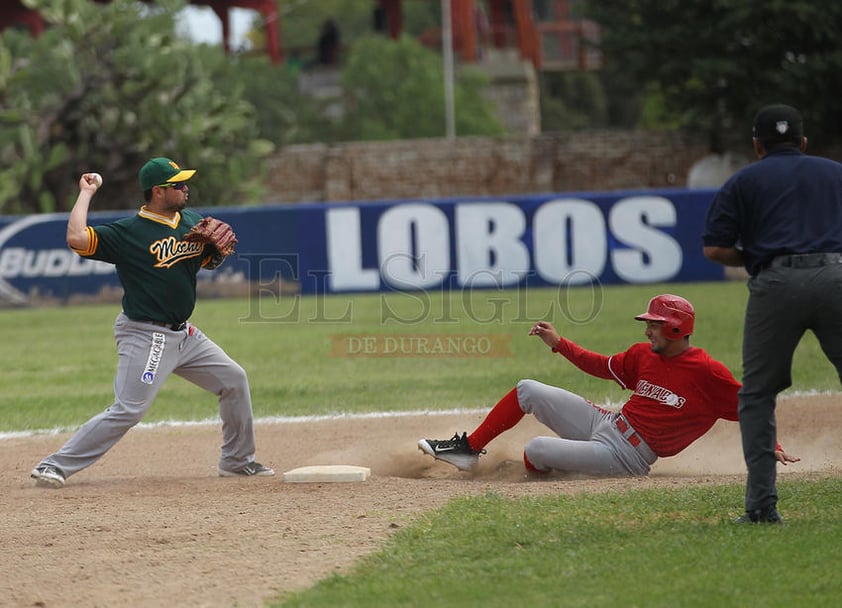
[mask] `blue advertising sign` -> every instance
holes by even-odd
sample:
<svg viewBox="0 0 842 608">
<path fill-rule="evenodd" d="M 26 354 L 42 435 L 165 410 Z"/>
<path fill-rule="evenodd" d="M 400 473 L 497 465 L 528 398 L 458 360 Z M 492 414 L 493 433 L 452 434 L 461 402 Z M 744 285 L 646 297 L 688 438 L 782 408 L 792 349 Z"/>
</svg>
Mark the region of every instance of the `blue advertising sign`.
<svg viewBox="0 0 842 608">
<path fill-rule="evenodd" d="M 267 284 L 280 279 L 305 294 L 531 286 L 708 281 L 723 279 L 723 269 L 702 257 L 701 230 L 713 190 L 662 190 L 433 200 L 281 205 L 198 210 L 230 223 L 238 236 L 237 252 L 217 272 L 201 271 L 200 282 L 234 277 L 253 284 Z M 64 241 L 67 213 L 0 218 L 0 302 L 24 305 L 36 296 L 66 300 L 75 295 L 89 295 L 120 287 L 112 265 L 85 259 L 68 250 Z M 132 212 L 91 212 L 89 225 L 112 222 Z"/>
<path fill-rule="evenodd" d="M 701 230 L 712 192 L 679 190 L 603 194 L 549 195 L 492 200 L 460 199 L 430 202 L 416 201 L 363 204 L 336 204 L 322 207 L 323 215 L 315 217 L 325 245 L 302 254 L 303 269 L 326 275 L 326 292 L 428 289 L 442 286 L 498 288 L 519 285 L 571 285 L 591 283 L 643 283 L 715 280 L 723 278 L 722 270 L 702 256 Z M 318 283 L 305 275 L 301 289 L 306 292 L 318 290 Z"/>
</svg>

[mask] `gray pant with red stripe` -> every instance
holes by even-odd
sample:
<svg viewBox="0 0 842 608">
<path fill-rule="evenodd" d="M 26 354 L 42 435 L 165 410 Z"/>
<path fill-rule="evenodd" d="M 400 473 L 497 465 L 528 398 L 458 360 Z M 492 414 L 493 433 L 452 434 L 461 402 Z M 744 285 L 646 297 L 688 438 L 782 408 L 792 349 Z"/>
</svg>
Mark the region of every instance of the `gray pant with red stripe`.
<svg viewBox="0 0 842 608">
<path fill-rule="evenodd" d="M 218 396 L 223 438 L 219 467 L 228 470 L 235 470 L 254 460 L 255 441 L 250 390 L 245 370 L 196 327 L 188 323 L 183 330 L 177 331 L 146 322 L 134 321 L 122 313 L 116 319 L 114 330 L 119 360 L 114 385 L 115 400 L 113 404 L 81 426 L 59 451 L 45 458 L 40 464 L 56 466 L 67 477 L 93 464 L 121 439 L 127 431 L 141 420 L 149 408 L 166 378 L 173 373 Z"/>
<path fill-rule="evenodd" d="M 618 414 L 599 407 L 580 396 L 560 388 L 548 385 L 532 380 L 521 380 L 517 386 L 517 394 L 521 409 L 528 414 L 533 414 L 538 420 L 556 433 L 559 437 L 538 437 L 531 440 L 525 449 L 526 458 L 539 470 L 556 470 L 598 475 L 623 476 L 646 476 L 657 457 L 650 448 Z M 623 430 L 618 428 L 618 420 Z"/>
</svg>

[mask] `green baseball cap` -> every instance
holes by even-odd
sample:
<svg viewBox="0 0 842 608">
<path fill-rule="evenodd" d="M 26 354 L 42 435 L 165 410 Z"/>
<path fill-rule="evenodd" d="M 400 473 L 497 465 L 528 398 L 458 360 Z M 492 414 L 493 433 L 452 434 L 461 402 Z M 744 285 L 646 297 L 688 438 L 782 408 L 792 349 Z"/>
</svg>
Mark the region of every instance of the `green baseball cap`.
<svg viewBox="0 0 842 608">
<path fill-rule="evenodd" d="M 193 169 L 182 169 L 175 162 L 168 158 L 162 157 L 158 157 L 149 160 L 139 171 L 139 180 L 142 192 L 148 190 L 155 186 L 168 183 L 188 181 L 197 171 Z"/>
</svg>

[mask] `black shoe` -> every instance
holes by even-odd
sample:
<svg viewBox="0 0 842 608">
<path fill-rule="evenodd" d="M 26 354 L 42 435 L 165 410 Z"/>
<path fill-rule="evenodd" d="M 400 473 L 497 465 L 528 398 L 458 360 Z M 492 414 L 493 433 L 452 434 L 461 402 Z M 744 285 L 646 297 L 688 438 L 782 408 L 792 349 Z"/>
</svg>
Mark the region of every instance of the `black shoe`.
<svg viewBox="0 0 842 608">
<path fill-rule="evenodd" d="M 747 512 L 743 515 L 735 520 L 735 523 L 740 524 L 769 524 L 782 525 L 783 523 L 781 516 L 775 507 L 773 506 Z"/>
<path fill-rule="evenodd" d="M 274 470 L 257 462 L 251 462 L 235 470 L 228 470 L 218 467 L 218 474 L 223 477 L 237 477 L 260 476 L 274 476 L 275 474 Z"/>
<path fill-rule="evenodd" d="M 423 439 L 418 441 L 418 448 L 428 455 L 453 465 L 462 470 L 470 470 L 477 464 L 479 455 L 485 453 L 485 450 L 476 451 L 471 448 L 468 442 L 466 432 L 460 436 L 457 432 L 450 440 L 441 440 Z"/>
</svg>

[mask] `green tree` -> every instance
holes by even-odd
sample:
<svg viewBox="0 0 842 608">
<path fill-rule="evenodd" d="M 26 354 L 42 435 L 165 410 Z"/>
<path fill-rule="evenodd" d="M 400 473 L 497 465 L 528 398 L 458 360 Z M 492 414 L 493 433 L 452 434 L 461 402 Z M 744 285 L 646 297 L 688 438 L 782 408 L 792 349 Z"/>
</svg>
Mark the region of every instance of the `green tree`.
<svg viewBox="0 0 842 608">
<path fill-rule="evenodd" d="M 638 92 L 654 85 L 660 115 L 667 121 L 708 134 L 713 152 L 736 141 L 743 146 L 754 114 L 761 105 L 777 102 L 789 103 L 802 109 L 812 142 L 822 145 L 842 137 L 842 117 L 836 95 L 827 93 L 842 89 L 842 47 L 838 43 L 838 33 L 842 20 L 842 3 L 822 0 L 615 0 L 587 0 L 587 14 L 603 26 L 602 48 L 607 70 L 636 82 Z"/>
<path fill-rule="evenodd" d="M 335 19 L 340 29 L 343 45 L 352 46 L 357 39 L 364 38 L 373 33 L 373 11 L 376 4 L 375 0 L 366 1 L 354 0 L 300 0 L 296 2 L 281 0 L 278 5 L 282 15 L 282 38 L 291 47 L 315 47 L 322 23 L 329 18 Z M 405 34 L 414 37 L 431 27 L 440 27 L 439 2 L 413 1 L 402 3 L 402 28 Z"/>
<path fill-rule="evenodd" d="M 346 111 L 340 127 L 346 140 L 379 140 L 445 136 L 445 105 L 442 61 L 438 54 L 423 47 L 417 41 L 405 36 L 396 42 L 376 35 L 357 40 L 342 75 L 342 81 L 346 98 Z M 455 126 L 457 135 L 497 135 L 503 132 L 482 92 L 487 82 L 483 75 L 469 69 L 462 69 L 454 86 Z"/>
<path fill-rule="evenodd" d="M 541 77 L 541 124 L 544 132 L 573 130 L 608 126 L 608 110 L 606 96 L 598 74 L 594 72 L 544 72 Z"/>
<path fill-rule="evenodd" d="M 196 45 L 176 37 L 174 14 L 186 5 L 182 0 L 160 0 L 153 9 L 132 0 L 117 0 L 105 5 L 82 0 L 23 0 L 28 7 L 38 9 L 50 26 L 38 40 L 11 30 L 0 36 L 0 155 L 5 169 L 0 176 L 0 213 L 24 213 L 67 209 L 74 199 L 80 173 L 93 169 L 105 175 L 104 197 L 109 208 L 134 208 L 140 201 L 136 171 L 151 156 L 167 155 L 201 171 L 191 194 L 195 204 L 205 206 L 257 201 L 262 195 L 259 160 L 273 149 L 270 143 L 259 139 L 255 108 L 244 99 L 243 86 L 223 77 L 231 71 L 222 49 Z"/>
<path fill-rule="evenodd" d="M 214 78 L 217 88 L 224 90 L 234 87 L 242 90 L 242 96 L 253 106 L 258 138 L 279 146 L 317 141 L 332 141 L 333 124 L 327 116 L 327 102 L 307 96 L 299 90 L 300 68 L 290 65 L 274 66 L 265 55 L 243 56 L 221 59 L 217 53 L 214 57 L 220 62 L 219 69 L 214 70 Z"/>
<path fill-rule="evenodd" d="M 376 4 L 376 0 L 276 0 L 279 18 L 280 36 L 288 60 L 292 63 L 307 66 L 315 62 L 317 42 L 323 22 L 330 18 L 337 22 L 341 35 L 341 47 L 340 62 L 344 62 L 345 58 L 357 39 L 373 34 L 373 12 Z M 440 23 L 440 2 L 412 1 L 402 3 L 402 28 L 405 33 L 414 37 L 431 28 L 438 28 Z M 255 52 L 263 52 L 266 46 L 264 24 L 260 18 L 256 18 L 247 36 Z"/>
</svg>

